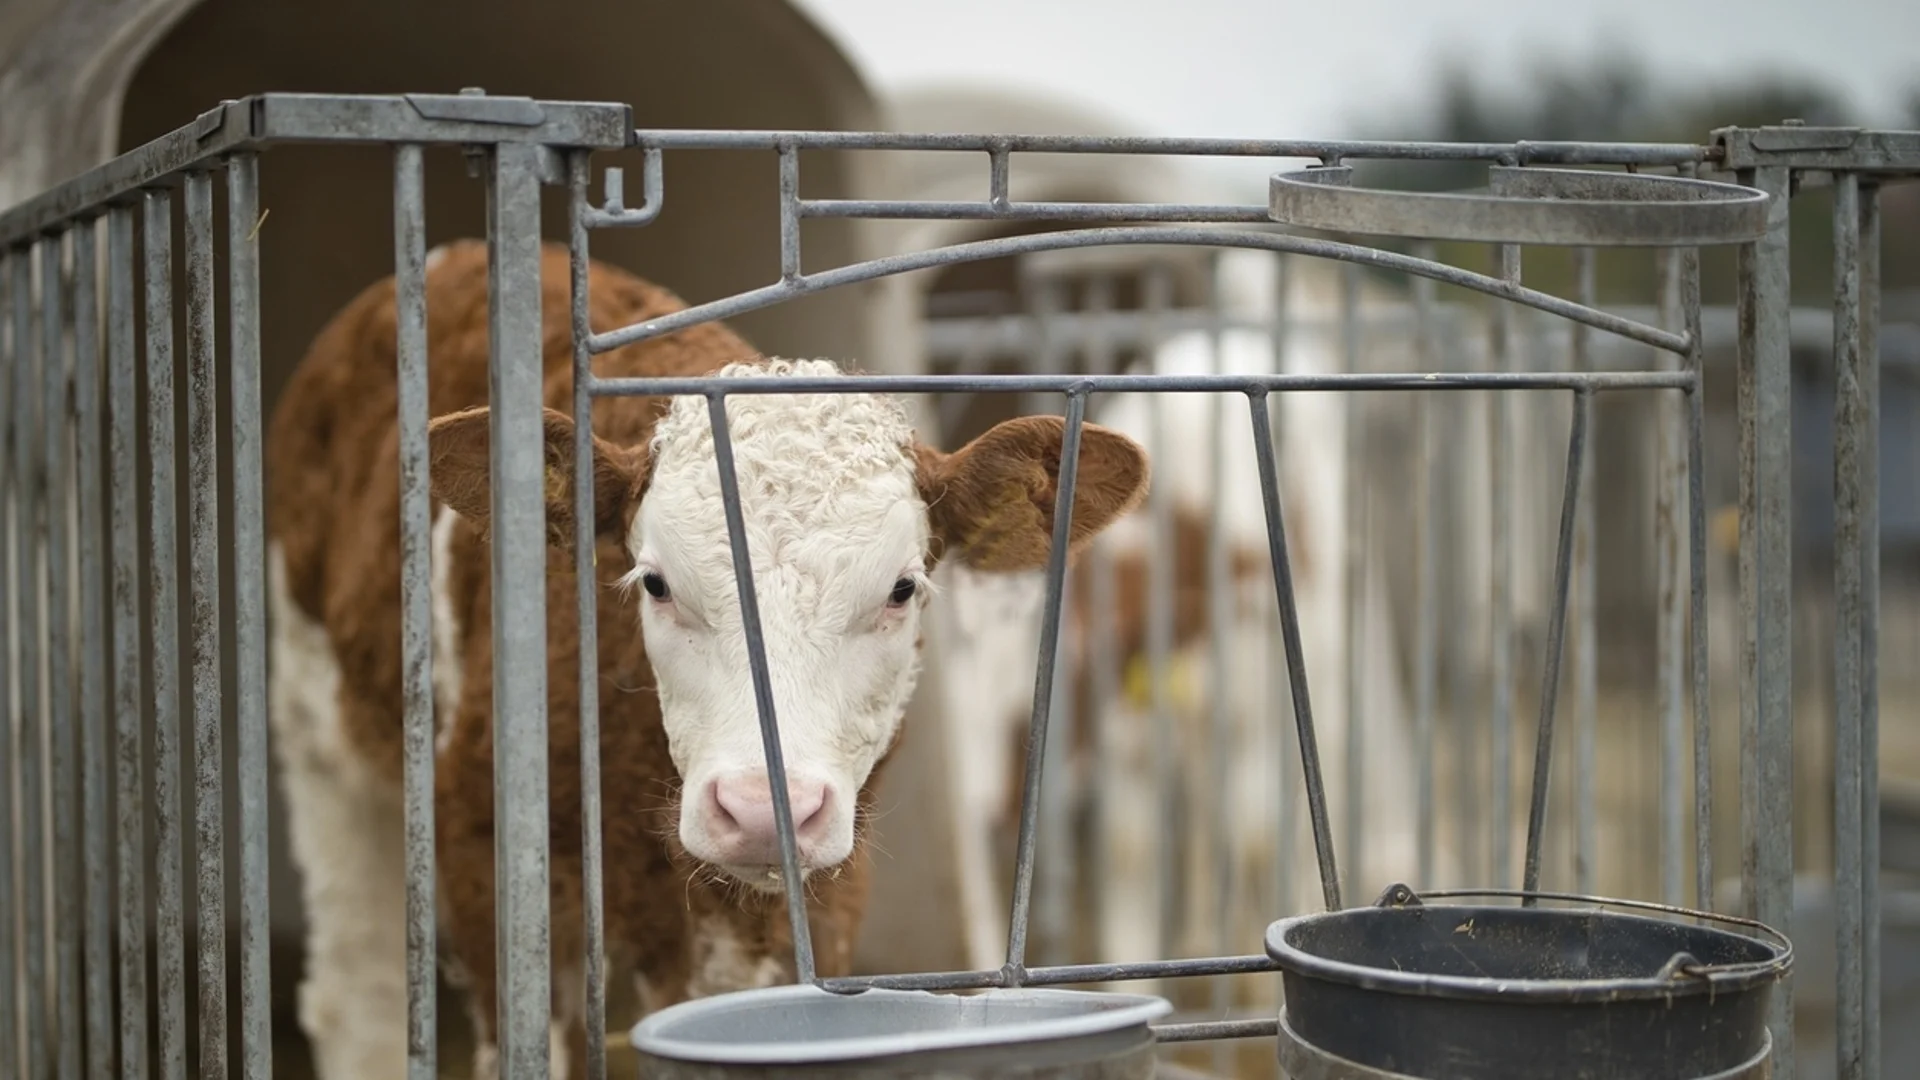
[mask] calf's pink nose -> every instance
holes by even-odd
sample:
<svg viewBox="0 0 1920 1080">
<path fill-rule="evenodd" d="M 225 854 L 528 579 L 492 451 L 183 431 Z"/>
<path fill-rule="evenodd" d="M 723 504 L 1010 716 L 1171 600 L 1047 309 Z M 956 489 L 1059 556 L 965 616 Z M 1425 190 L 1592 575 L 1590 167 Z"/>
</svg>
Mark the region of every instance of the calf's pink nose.
<svg viewBox="0 0 1920 1080">
<path fill-rule="evenodd" d="M 770 784 L 765 774 L 747 774 L 716 780 L 711 789 L 713 832 L 725 862 L 776 864 L 780 861 L 779 837 Z M 798 853 L 804 859 L 824 838 L 828 821 L 826 812 L 827 786 L 823 781 L 789 776 L 788 793 Z"/>
</svg>

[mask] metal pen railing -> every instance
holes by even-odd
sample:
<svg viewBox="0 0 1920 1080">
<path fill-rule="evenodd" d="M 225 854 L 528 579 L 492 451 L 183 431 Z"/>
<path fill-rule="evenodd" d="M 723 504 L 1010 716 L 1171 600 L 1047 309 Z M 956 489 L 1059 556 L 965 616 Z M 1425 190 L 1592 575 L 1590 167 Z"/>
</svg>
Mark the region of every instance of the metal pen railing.
<svg viewBox="0 0 1920 1080">
<path fill-rule="evenodd" d="M 625 107 L 468 96 L 265 95 L 223 105 L 176 132 L 0 215 L 9 333 L 4 440 L 11 572 L 0 583 L 1 692 L 15 703 L 0 747 L 0 895 L 20 900 L 21 924 L 0 926 L 0 1062 L 22 1075 L 148 1076 L 149 1036 L 158 1036 L 154 1073 L 187 1075 L 186 906 L 181 766 L 190 748 L 194 763 L 199 1076 L 230 1072 L 226 1044 L 237 1034 L 241 1074 L 266 1077 L 272 1067 L 267 992 L 265 595 L 261 472 L 257 154 L 281 141 L 384 143 L 395 148 L 410 1075 L 434 1071 L 431 578 L 427 542 L 423 147 L 478 147 L 489 190 L 495 831 L 504 1077 L 542 1075 L 548 1066 L 552 942 L 549 939 L 545 507 L 540 464 L 539 187 L 564 182 L 571 194 L 577 480 L 584 480 L 590 406 L 597 397 L 692 394 L 710 411 L 778 829 L 800 979 L 816 977 L 724 401 L 737 393 L 1040 394 L 1065 401 L 1066 434 L 1033 700 L 1006 960 L 999 970 L 900 973 L 820 981 L 828 988 L 971 989 L 1272 972 L 1265 955 L 1075 965 L 1028 965 L 1037 836 L 1065 590 L 1078 440 L 1098 394 L 1222 393 L 1246 400 L 1304 793 L 1324 903 L 1342 905 L 1275 460 L 1271 398 L 1275 393 L 1550 390 L 1571 400 L 1522 889 L 1537 893 L 1561 652 L 1570 594 L 1590 599 L 1589 419 L 1596 394 L 1679 390 L 1686 402 L 1663 425 L 1660 506 L 1688 521 L 1685 619 L 1678 598 L 1662 605 L 1659 679 L 1667 750 L 1690 706 L 1694 747 L 1696 889 L 1712 884 L 1699 271 L 1694 248 L 1739 246 L 1741 821 L 1744 914 L 1786 926 L 1792 878 L 1791 573 L 1786 210 L 1794 179 L 1815 172 L 1835 175 L 1836 285 L 1833 347 L 1840 366 L 1836 860 L 1843 1076 L 1877 1076 L 1877 312 L 1878 184 L 1920 172 L 1920 134 L 1860 132 L 1834 142 L 1719 132 L 1713 146 L 1547 143 L 1483 145 L 1039 137 L 630 131 Z M 1493 372 L 1157 375 L 870 376 L 854 380 L 635 379 L 597 375 L 593 356 L 710 320 L 918 268 L 1094 245 L 1181 245 L 1253 249 L 1400 273 L 1518 305 L 1676 357 L 1653 370 L 1529 370 L 1520 367 L 1507 322 Z M 600 228 L 642 227 L 659 217 L 668 155 L 683 149 L 771 154 L 780 180 L 780 279 L 649 322 L 594 333 L 586 319 L 588 240 Z M 1235 155 L 1322 164 L 1278 180 L 1268 206 L 1016 202 L 1008 194 L 1014 159 L 1026 153 Z M 973 201 L 804 199 L 798 194 L 802 153 L 936 151 L 987 156 L 986 197 Z M 1108 225 L 901 252 L 813 272 L 802 267 L 801 222 L 809 217 L 1108 222 Z M 1662 309 L 1655 323 L 1598 308 L 1584 262 L 1575 300 L 1525 286 L 1519 251 L 1535 243 L 1579 248 L 1631 242 L 1678 250 L 1663 257 Z M 1497 168 L 1494 195 L 1466 198 L 1371 193 L 1348 186 L 1345 163 L 1370 158 L 1491 161 Z M 597 783 L 583 784 L 588 1075 L 605 1075 L 604 916 Z M 238 657 L 239 1005 L 225 997 L 226 693 L 215 658 L 231 649 Z M 1499 275 L 1350 243 L 1230 226 L 1272 222 L 1352 233 L 1464 236 L 1501 246 Z M 180 596 L 173 341 L 175 306 L 185 307 L 187 596 Z M 609 169 L 602 205 L 592 204 L 589 153 L 639 151 L 644 204 L 629 210 Z M 222 362 L 214 291 L 214 171 L 227 181 L 227 355 Z M 1511 664 L 1511 549 L 1494 551 L 1493 658 Z M 599 741 L 591 650 L 581 650 L 581 772 L 598 777 Z M 1273 1021 L 1212 1021 L 1162 1026 L 1163 1041 L 1272 1035 Z M 1678 892 L 1681 803 L 1663 803 L 1663 892 Z M 1791 1072 L 1790 990 L 1775 995 L 1776 1070 Z M 233 550 L 220 552 L 219 476 L 231 472 Z M 1511 696 L 1492 711 L 1497 756 L 1514 752 Z M 1644 171 L 1699 166 L 1735 176 L 1740 189 Z M 223 553 L 234 577 L 234 624 L 223 633 L 217 588 Z M 223 464 L 215 372 L 230 378 L 227 415 L 235 438 Z M 1422 664 L 1422 745 L 1434 738 L 1431 663 Z M 145 785 L 151 777 L 156 873 L 146 875 Z M 175 290 L 172 217 L 179 202 L 185 290 Z M 1575 681 L 1592 680 L 1591 635 L 1579 635 Z M 115 925 L 104 871 L 112 793 Z M 582 572 L 581 625 L 594 625 L 593 575 Z M 1662 584 L 1678 584 L 1681 554 L 1665 544 Z M 149 880 L 158 982 L 147 984 Z M 180 679 L 181 599 L 189 615 L 187 680 Z M 1511 422 L 1499 405 L 1489 415 L 1497 451 Z M 183 698 L 192 703 L 193 744 L 182 745 Z M 1642 175 L 1540 167 L 1632 166 Z M 1577 748 L 1592 736 L 1593 718 L 1576 714 Z M 1430 628 L 1438 602 L 1423 590 L 1421 625 Z"/>
</svg>

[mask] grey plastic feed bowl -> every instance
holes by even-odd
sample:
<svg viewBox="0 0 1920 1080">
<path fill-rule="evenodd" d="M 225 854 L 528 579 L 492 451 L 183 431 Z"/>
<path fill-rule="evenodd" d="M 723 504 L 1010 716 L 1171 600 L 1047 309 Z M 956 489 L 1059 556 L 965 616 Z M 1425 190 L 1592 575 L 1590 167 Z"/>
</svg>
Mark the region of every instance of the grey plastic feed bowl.
<svg viewBox="0 0 1920 1080">
<path fill-rule="evenodd" d="M 727 1080 L 778 1076 L 790 1078 L 865 1077 L 988 1080 L 1149 1080 L 1153 1075 L 1155 1041 L 1149 1023 L 1171 1012 L 1170 1002 L 1155 996 L 1048 989 L 1002 989 L 969 995 L 878 989 L 843 995 L 807 984 L 731 993 L 677 1004 L 643 1019 L 632 1030 L 631 1041 L 643 1064 L 642 1076 L 664 1080 Z"/>
</svg>

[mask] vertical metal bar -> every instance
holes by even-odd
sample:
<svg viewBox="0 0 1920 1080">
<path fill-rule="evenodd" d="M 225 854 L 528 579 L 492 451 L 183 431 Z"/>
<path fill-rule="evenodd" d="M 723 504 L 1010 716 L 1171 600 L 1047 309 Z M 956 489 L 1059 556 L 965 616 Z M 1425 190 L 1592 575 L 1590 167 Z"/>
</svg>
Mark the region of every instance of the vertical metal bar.
<svg viewBox="0 0 1920 1080">
<path fill-rule="evenodd" d="M 1072 679 L 1055 679 L 1050 685 L 1050 714 L 1068 719 L 1047 728 L 1045 757 L 1058 763 L 1054 783 L 1038 789 L 1037 846 L 1042 835 L 1057 849 L 1070 839 L 1071 750 L 1069 736 L 1075 711 L 1072 699 Z M 1061 951 L 1071 923 L 1072 867 L 1069 848 L 1036 869 L 1033 909 L 1034 952 L 1039 963 L 1065 963 L 1067 958 Z M 1068 345 L 1060 331 L 1060 318 L 1066 309 L 1067 285 L 1056 274 L 1023 275 L 1023 289 L 1034 320 L 1034 366 L 1040 374 L 1058 374 L 1066 371 Z M 1049 393 L 1025 394 L 1027 412 L 1038 415 L 1055 413 L 1057 406 Z M 1064 612 L 1070 585 L 1063 580 L 1061 605 Z M 1063 638 L 1071 629 L 1063 625 L 1060 631 Z M 1057 655 L 1062 646 L 1058 641 L 1053 646 Z"/>
<path fill-rule="evenodd" d="M 1293 742 L 1288 736 L 1291 704 L 1290 673 L 1287 663 L 1282 622 L 1277 607 L 1264 624 L 1268 634 L 1269 675 L 1268 698 L 1275 704 L 1276 784 L 1278 841 L 1276 855 L 1276 914 L 1290 914 L 1294 891 L 1294 868 L 1296 857 L 1297 818 Z M 1291 256 L 1275 253 L 1275 307 L 1270 332 L 1275 372 L 1288 371 L 1291 323 L 1290 306 Z M 1276 458 L 1276 473 L 1282 448 L 1281 435 L 1269 414 L 1270 425 L 1276 429 L 1268 443 Z"/>
<path fill-rule="evenodd" d="M 1575 511 L 1579 502 L 1592 402 L 1590 391 L 1575 391 L 1572 411 L 1551 610 L 1546 647 L 1546 672 L 1543 679 L 1523 874 L 1523 890 L 1531 894 L 1539 888 L 1540 862 L 1552 762 L 1555 718 L 1566 625 L 1573 552 Z M 1530 896 L 1522 902 L 1530 907 L 1536 902 Z"/>
<path fill-rule="evenodd" d="M 1879 733 L 1880 523 L 1880 375 L 1881 221 L 1878 185 L 1862 184 L 1860 194 L 1860 350 L 1864 361 L 1859 378 L 1865 425 L 1861 449 L 1862 620 L 1861 641 L 1862 845 L 1863 943 L 1863 1075 L 1881 1077 L 1881 954 Z"/>
<path fill-rule="evenodd" d="M 20 729 L 18 756 L 22 773 L 19 787 L 21 884 L 15 898 L 22 914 L 22 973 L 25 984 L 25 1076 L 42 1077 L 47 1069 L 47 972 L 44 790 L 46 765 L 43 744 L 45 728 L 39 684 L 39 646 L 45 639 L 41 616 L 41 575 L 45 568 L 39 541 L 44 532 L 45 463 L 36 439 L 37 403 L 32 338 L 33 273 L 29 248 L 16 260 L 14 279 L 15 353 L 12 377 L 13 431 L 13 537 L 15 596 L 16 716 Z M 57 282 L 42 281 L 43 296 L 57 294 Z"/>
<path fill-rule="evenodd" d="M 1111 803 L 1108 785 L 1119 774 L 1124 760 L 1117 741 L 1118 727 L 1105 712 L 1119 697 L 1121 670 L 1116 629 L 1116 584 L 1110 548 L 1097 537 L 1086 552 L 1087 611 L 1086 649 L 1089 689 L 1085 715 L 1091 718 L 1094 760 L 1085 789 L 1086 820 L 1093 824 L 1088 874 L 1097 906 L 1096 919 L 1105 910 L 1111 890 L 1105 825 Z M 1114 302 L 1113 276 L 1101 272 L 1087 281 L 1084 304 L 1091 328 L 1084 345 L 1087 370 L 1104 373 L 1116 370 L 1110 320 Z"/>
<path fill-rule="evenodd" d="M 1173 645 L 1175 591 L 1174 558 L 1176 540 L 1172 492 L 1164 485 L 1152 485 L 1147 496 L 1152 551 L 1159 557 L 1147 560 L 1147 618 L 1146 637 L 1150 712 L 1155 739 L 1154 761 L 1158 772 L 1157 792 L 1160 797 L 1158 866 L 1176 867 L 1184 846 L 1179 830 L 1180 796 L 1176 722 L 1169 697 L 1168 671 Z M 1143 288 L 1147 328 L 1143 347 L 1152 365 L 1165 338 L 1164 320 L 1175 299 L 1170 267 L 1157 261 L 1147 268 Z M 1166 955 L 1178 939 L 1183 893 L 1180 873 L 1160 874 L 1159 933 L 1156 955 Z M 1162 394 L 1147 395 L 1148 452 L 1152 460 L 1163 460 L 1171 447 Z"/>
<path fill-rule="evenodd" d="M 1670 394 L 1658 394 L 1655 400 L 1656 446 L 1654 520 L 1658 600 L 1655 632 L 1656 677 L 1660 738 L 1659 793 L 1659 840 L 1661 893 L 1664 903 L 1677 906 L 1683 902 L 1683 850 L 1686 846 L 1681 793 L 1683 742 L 1682 644 L 1686 615 L 1680 582 L 1682 549 L 1679 509 L 1686 484 L 1685 463 L 1680 453 L 1684 438 L 1684 402 Z M 1657 256 L 1660 324 L 1674 330 L 1681 322 L 1682 250 L 1664 247 Z M 1654 360 L 1661 370 L 1676 367 L 1679 361 L 1673 354 L 1658 350 Z"/>
<path fill-rule="evenodd" d="M 780 200 L 779 223 L 781 270 L 782 280 L 788 282 L 798 281 L 801 276 L 801 226 L 799 210 L 799 150 L 791 144 L 779 147 L 779 196 Z"/>
<path fill-rule="evenodd" d="M 1686 399 L 1689 612 L 1688 619 L 1693 725 L 1696 906 L 1705 911 L 1713 907 L 1713 773 L 1709 684 L 1706 547 L 1704 346 L 1701 322 L 1701 262 L 1699 248 L 1689 248 L 1681 256 L 1679 306 L 1690 344 L 1684 362 L 1695 379 Z"/>
<path fill-rule="evenodd" d="M 1231 955 L 1236 931 L 1232 923 L 1234 890 L 1236 882 L 1231 764 L 1236 754 L 1234 719 L 1231 714 L 1233 674 L 1227 649 L 1231 628 L 1228 617 L 1235 600 L 1228 559 L 1226 505 L 1236 495 L 1227 491 L 1225 394 L 1209 394 L 1208 472 L 1211 500 L 1205 556 L 1208 608 L 1208 655 L 1212 686 L 1208 695 L 1211 742 L 1209 761 L 1210 812 L 1215 882 L 1213 951 L 1218 955 Z M 1222 295 L 1221 252 L 1210 252 L 1208 305 L 1211 370 L 1218 374 L 1228 371 L 1224 301 Z M 1224 1015 L 1231 1006 L 1231 980 L 1225 975 L 1210 979 L 1210 1003 L 1216 1015 Z M 1212 1060 L 1216 1072 L 1229 1072 L 1228 1043 L 1215 1041 Z"/>
<path fill-rule="evenodd" d="M 1052 700 L 1059 650 L 1067 557 L 1087 396 L 1085 390 L 1073 389 L 1067 394 L 1066 419 L 1055 501 L 1053 531 L 1046 574 L 1046 591 L 1041 641 L 1023 786 L 1006 971 L 1008 985 L 1020 986 L 1024 978 L 1039 807 Z"/>
<path fill-rule="evenodd" d="M 1249 394 L 1256 452 L 1268 531 L 1269 552 L 1282 627 L 1304 781 L 1325 905 L 1329 911 L 1341 908 L 1340 885 L 1327 814 L 1324 786 L 1306 679 L 1302 639 L 1288 553 L 1282 504 L 1280 498 L 1267 393 L 1259 390 Z"/>
<path fill-rule="evenodd" d="M 1792 873 L 1792 769 L 1791 362 L 1789 328 L 1789 170 L 1768 166 L 1741 171 L 1742 182 L 1770 195 L 1768 234 L 1738 250 L 1738 277 L 1741 476 L 1742 774 L 1743 895 L 1746 914 L 1790 935 Z M 1790 1080 L 1794 1069 L 1793 984 L 1790 979 L 1775 988 L 1770 1025 L 1779 1080 Z"/>
<path fill-rule="evenodd" d="M 786 769 L 778 731 L 777 718 L 746 533 L 724 396 L 717 393 L 708 396 L 709 414 L 736 581 L 775 818 L 780 841 L 784 891 L 795 950 L 797 980 L 803 984 L 815 981 L 816 969 L 799 866 Z M 1036 707 L 1036 721 L 1043 724 L 1044 712 Z"/>
<path fill-rule="evenodd" d="M 16 740 L 24 733 L 24 724 L 11 709 L 4 726 L 0 728 L 0 896 L 18 897 L 14 878 L 15 846 L 15 767 L 22 760 Z M 0 982 L 0 1068 L 20 1071 L 17 959 L 15 941 L 17 929 L 11 905 L 4 918 L 0 918 L 0 971 L 7 974 Z M 10 702 L 12 686 L 12 594 L 22 576 L 17 571 L 0 574 L 0 702 Z M 28 298 L 17 284 L 21 266 L 28 261 L 30 250 L 23 248 L 5 254 L 0 266 L 0 285 L 8 288 L 9 309 L 16 312 Z M 0 438 L 0 482 L 7 486 L 0 494 L 0 512 L 4 512 L 12 489 L 12 454 L 5 438 Z M 15 366 L 23 364 L 27 339 L 16 331 L 7 338 L 7 363 Z M 6 537 L 0 534 L 0 558 L 5 558 Z M 0 396 L 11 390 L 0 377 Z M 0 417 L 5 414 L 5 405 L 0 398 Z M 0 334 L 6 333 L 6 326 L 0 324 Z"/>
<path fill-rule="evenodd" d="M 190 547 L 192 694 L 194 714 L 195 813 L 199 947 L 198 961 L 199 1076 L 205 1080 L 224 1080 L 227 1070 L 224 856 L 222 691 L 220 680 L 217 399 L 213 281 L 213 238 L 212 175 L 195 170 L 184 177 L 187 360 L 188 364 L 189 542 Z"/>
<path fill-rule="evenodd" d="M 1595 539 L 1594 454 L 1585 454 L 1582 459 L 1581 487 L 1590 494 L 1575 506 L 1573 586 L 1575 619 L 1573 624 L 1574 768 L 1575 837 L 1574 848 L 1575 891 L 1586 896 L 1594 894 L 1597 872 L 1597 796 L 1595 779 L 1597 752 L 1597 586 L 1594 545 Z M 1592 247 L 1575 250 L 1576 301 L 1592 308 L 1597 304 L 1596 255 Z M 1590 328 L 1580 323 L 1571 323 L 1571 368 L 1579 373 L 1594 370 Z"/>
<path fill-rule="evenodd" d="M 61 1076 L 78 1076 L 81 1063 L 82 1021 L 80 967 L 82 905 L 78 901 L 82 887 L 76 771 L 80 737 L 73 714 L 73 669 L 71 665 L 72 576 L 69 556 L 73 504 L 68 496 L 73 425 L 66 349 L 67 333 L 63 289 L 65 234 L 57 233 L 44 238 L 40 246 L 42 287 L 42 350 L 41 385 L 44 521 L 41 530 L 46 587 L 45 632 L 47 659 L 45 724 L 50 753 L 49 764 L 52 822 L 51 883 L 55 898 L 47 914 L 54 944 L 55 976 L 51 1033 L 55 1039 L 54 1060 Z"/>
<path fill-rule="evenodd" d="M 178 554 L 175 489 L 175 433 L 172 270 L 171 192 L 151 189 L 143 195 L 145 318 L 150 501 L 151 628 L 152 632 L 151 687 L 154 710 L 153 790 L 157 843 L 155 879 L 159 1062 L 161 1080 L 185 1080 L 185 956 L 183 914 L 180 773 L 179 623 L 177 565 Z"/>
<path fill-rule="evenodd" d="M 74 682 L 71 653 L 73 597 L 72 570 L 69 559 L 73 504 L 69 491 L 73 433 L 72 384 L 65 352 L 68 333 L 61 286 L 65 236 L 55 234 L 42 242 L 43 450 L 47 460 L 46 505 L 47 647 L 48 651 L 47 718 L 51 748 L 53 827 L 53 882 L 59 901 L 48 914 L 53 923 L 56 967 L 55 1059 L 60 1077 L 78 1077 L 81 1065 L 81 1024 L 80 937 L 82 875 L 79 860 L 79 806 L 76 798 L 79 732 L 73 713 Z"/>
<path fill-rule="evenodd" d="M 1490 827 L 1491 886 L 1505 886 L 1511 869 L 1511 812 L 1513 717 L 1513 580 L 1514 558 L 1512 543 L 1513 493 L 1513 418 L 1509 392 L 1494 391 L 1489 400 L 1490 559 L 1491 563 L 1490 617 L 1492 699 L 1490 714 L 1492 731 Z M 1507 301 L 1494 301 L 1491 363 L 1497 372 L 1513 371 L 1513 308 Z M 1498 248 L 1501 279 L 1516 285 L 1522 281 L 1521 247 L 1508 244 Z"/>
<path fill-rule="evenodd" d="M 1365 729 L 1366 723 L 1364 658 L 1366 651 L 1366 578 L 1369 538 L 1369 493 L 1365 483 L 1367 442 L 1361 395 L 1348 392 L 1343 398 L 1344 477 L 1344 537 L 1342 574 L 1345 644 L 1345 691 L 1343 708 L 1346 725 L 1344 760 L 1345 845 L 1342 857 L 1350 876 L 1360 874 L 1364 835 Z M 1343 371 L 1357 374 L 1361 366 L 1359 307 L 1360 268 L 1354 263 L 1342 263 L 1340 299 Z M 1345 884 L 1351 889 L 1359 884 L 1350 878 Z"/>
<path fill-rule="evenodd" d="M 498 1046 L 502 1077 L 513 1080 L 545 1076 L 550 1064 L 551 973 L 549 908 L 546 563 L 546 525 L 543 493 L 541 252 L 539 147 L 502 143 L 493 149 L 488 189 L 491 515 L 492 523 L 492 623 L 496 825 L 497 969 L 500 979 Z"/>
<path fill-rule="evenodd" d="M 263 456 L 260 355 L 258 157 L 250 152 L 232 156 L 225 165 L 228 196 L 229 357 L 231 426 L 236 689 L 240 934 L 241 1072 L 249 1080 L 267 1080 L 272 1071 L 267 823 L 268 785 L 265 648 Z"/>
<path fill-rule="evenodd" d="M 111 579 L 116 842 L 115 880 L 118 902 L 119 1076 L 124 1080 L 145 1080 L 148 1074 L 147 909 L 144 859 L 146 810 L 143 759 L 137 448 L 134 256 L 134 208 L 128 203 L 108 211 L 108 271 L 107 326 L 110 492 Z"/>
<path fill-rule="evenodd" d="M 86 1062 L 88 1080 L 106 1080 L 112 1074 L 114 1055 L 112 1020 L 112 880 L 106 780 L 109 748 L 105 719 L 106 640 L 103 621 L 102 498 L 99 475 L 102 467 L 101 384 L 98 285 L 97 218 L 78 223 L 73 234 L 74 409 L 78 431 L 75 462 L 78 481 L 78 542 L 80 621 L 79 703 L 81 734 L 81 822 L 84 875 L 85 917 L 83 966 Z"/>
<path fill-rule="evenodd" d="M 1861 376 L 1868 359 L 1861 355 L 1861 316 L 1859 175 L 1840 171 L 1833 177 L 1834 295 L 1833 299 L 1835 527 L 1834 746 L 1834 884 L 1837 978 L 1835 1006 L 1837 1076 L 1842 1080 L 1864 1079 L 1864 960 L 1863 819 L 1870 810 L 1863 802 L 1862 678 L 1863 582 L 1862 502 L 1868 497 L 1861 485 L 1863 439 L 1867 417 Z"/>
<path fill-rule="evenodd" d="M 592 355 L 587 343 L 593 331 L 590 316 L 589 273 L 590 156 L 579 150 L 568 156 L 570 196 L 570 288 L 574 399 L 575 566 L 579 636 L 579 705 L 580 775 L 583 825 L 582 852 L 586 1050 L 587 1080 L 606 1080 L 603 850 L 597 648 L 586 645 L 597 640 L 597 533 L 588 523 L 594 521 L 595 503 L 591 421 Z"/>
<path fill-rule="evenodd" d="M 397 387 L 402 608 L 403 766 L 407 940 L 408 1080 L 433 1080 L 437 1075 L 437 1010 L 434 845 L 434 706 L 432 680 L 431 515 L 428 463 L 428 358 L 425 301 L 425 240 L 422 146 L 405 144 L 394 149 L 394 207 Z"/>
<path fill-rule="evenodd" d="M 1416 751 L 1417 876 L 1423 888 L 1435 884 L 1435 767 L 1433 758 L 1438 639 L 1438 545 L 1434 517 L 1437 512 L 1435 484 L 1439 455 L 1435 411 L 1444 399 L 1434 394 L 1415 395 L 1416 424 L 1415 529 L 1416 558 L 1414 715 Z M 1431 336 L 1435 288 L 1432 279 L 1416 275 L 1412 284 L 1416 364 L 1424 371 L 1437 371 L 1435 351 Z M 1415 258 L 1434 260 L 1434 244 L 1425 240 L 1415 247 Z"/>
</svg>

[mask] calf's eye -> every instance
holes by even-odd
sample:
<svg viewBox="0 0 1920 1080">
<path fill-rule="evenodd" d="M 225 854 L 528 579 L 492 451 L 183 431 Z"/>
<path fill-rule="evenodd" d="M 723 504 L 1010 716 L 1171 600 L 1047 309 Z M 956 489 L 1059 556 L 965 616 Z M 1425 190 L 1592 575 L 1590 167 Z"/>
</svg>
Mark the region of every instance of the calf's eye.
<svg viewBox="0 0 1920 1080">
<path fill-rule="evenodd" d="M 649 595 L 656 600 L 664 601 L 669 598 L 670 592 L 664 579 L 659 573 L 650 572 L 643 574 L 641 581 L 642 586 Z"/>
<path fill-rule="evenodd" d="M 895 607 L 905 606 L 915 595 L 917 590 L 917 584 L 913 578 L 904 577 L 896 581 L 889 596 L 889 603 Z"/>
</svg>

